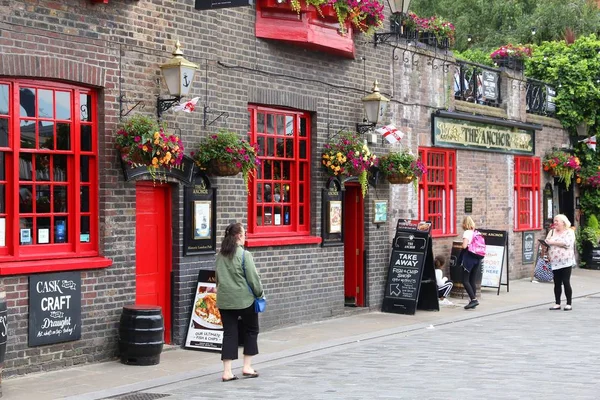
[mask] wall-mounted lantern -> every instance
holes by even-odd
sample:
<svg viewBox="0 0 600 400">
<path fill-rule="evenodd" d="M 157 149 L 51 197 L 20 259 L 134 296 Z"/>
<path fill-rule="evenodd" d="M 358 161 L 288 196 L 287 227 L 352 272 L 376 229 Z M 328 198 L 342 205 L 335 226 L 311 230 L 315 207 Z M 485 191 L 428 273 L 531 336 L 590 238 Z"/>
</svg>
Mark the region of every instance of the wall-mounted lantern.
<svg viewBox="0 0 600 400">
<path fill-rule="evenodd" d="M 182 97 L 187 96 L 191 88 L 194 78 L 195 72 L 199 69 L 198 65 L 187 60 L 183 56 L 180 42 L 177 40 L 176 47 L 173 53 L 173 58 L 164 64 L 160 66 L 162 76 L 168 88 L 171 98 L 162 98 L 159 96 L 157 100 L 157 114 L 160 119 L 161 114 L 180 102 Z"/>
<path fill-rule="evenodd" d="M 372 92 L 361 99 L 363 103 L 365 118 L 362 123 L 357 123 L 356 127 L 357 133 L 363 134 L 372 130 L 383 117 L 387 108 L 388 104 L 390 100 L 388 99 L 380 93 L 377 80 L 373 84 Z"/>
<path fill-rule="evenodd" d="M 393 38 L 396 42 L 404 33 L 404 20 L 408 14 L 408 10 L 411 0 L 393 0 L 388 2 L 391 11 L 394 17 L 391 19 L 393 24 L 399 24 L 399 26 L 392 26 L 390 32 L 374 33 L 374 45 L 388 43 Z"/>
</svg>

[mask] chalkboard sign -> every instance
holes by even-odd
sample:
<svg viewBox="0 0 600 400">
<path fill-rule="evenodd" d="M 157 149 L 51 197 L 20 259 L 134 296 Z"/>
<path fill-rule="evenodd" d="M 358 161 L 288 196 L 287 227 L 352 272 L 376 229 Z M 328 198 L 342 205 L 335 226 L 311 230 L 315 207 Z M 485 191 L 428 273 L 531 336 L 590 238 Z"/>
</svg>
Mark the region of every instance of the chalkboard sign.
<svg viewBox="0 0 600 400">
<path fill-rule="evenodd" d="M 489 287 L 498 288 L 499 295 L 501 285 L 507 285 L 507 293 L 509 290 L 509 282 L 507 261 L 508 247 L 508 233 L 505 231 L 478 229 L 486 241 L 486 255 L 482 261 L 482 265 L 483 273 L 481 287 Z"/>
<path fill-rule="evenodd" d="M 36 346 L 77 340 L 81 339 L 81 272 L 64 272 L 48 274 L 34 275 L 29 276 L 29 333 L 28 342 L 29 346 Z"/>
<path fill-rule="evenodd" d="M 439 305 L 437 297 L 437 291 L 430 234 L 431 223 L 419 221 L 398 220 L 397 227 L 391 254 L 382 307 L 382 311 L 404 314 L 414 314 L 417 308 L 429 310 L 439 310 Z"/>
<path fill-rule="evenodd" d="M 487 100 L 498 100 L 498 89 L 497 91 L 498 84 L 499 74 L 493 71 L 483 70 L 482 73 L 482 80 L 481 85 L 482 83 L 483 97 Z"/>
<path fill-rule="evenodd" d="M 465 198 L 464 207 L 464 209 L 465 213 L 469 214 L 472 213 L 473 199 L 471 198 Z"/>
<path fill-rule="evenodd" d="M 535 237 L 534 232 L 530 231 L 525 231 L 527 232 L 523 232 L 522 243 L 522 260 L 523 264 L 529 264 L 534 262 L 535 255 L 534 253 Z"/>
<path fill-rule="evenodd" d="M 203 350 L 220 351 L 222 347 L 223 337 L 223 329 L 220 312 L 216 306 L 216 278 L 215 271 L 204 270 L 200 270 L 198 276 L 198 280 L 192 305 L 191 314 L 184 347 L 188 349 Z"/>
<path fill-rule="evenodd" d="M 546 111 L 550 113 L 554 113 L 556 111 L 556 107 L 555 102 L 556 92 L 554 88 L 550 86 L 546 85 Z"/>
</svg>

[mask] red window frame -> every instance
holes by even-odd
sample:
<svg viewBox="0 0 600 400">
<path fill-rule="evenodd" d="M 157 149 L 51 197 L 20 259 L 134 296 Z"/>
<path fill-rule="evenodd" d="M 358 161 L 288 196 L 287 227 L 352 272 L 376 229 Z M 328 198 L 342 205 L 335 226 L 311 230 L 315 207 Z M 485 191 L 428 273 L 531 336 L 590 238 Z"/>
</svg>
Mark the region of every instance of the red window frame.
<svg viewBox="0 0 600 400">
<path fill-rule="evenodd" d="M 9 89 L 0 92 L 8 109 L 0 111 L 0 119 L 7 130 L 8 142 L 0 144 L 4 164 L 0 166 L 0 185 L 4 190 L 4 197 L 0 196 L 0 219 L 4 219 L 5 237 L 4 246 L 0 246 L 0 275 L 4 275 L 106 267 L 112 261 L 99 256 L 98 200 L 98 152 L 97 93 L 92 89 L 68 84 L 35 80 L 1 78 L 0 87 Z M 57 229 L 58 221 L 65 221 L 64 243 Z M 22 94 L 28 93 L 29 99 L 21 99 Z M 22 228 L 29 231 L 21 236 Z M 24 239 L 30 236 L 29 245 Z"/>
<path fill-rule="evenodd" d="M 515 156 L 514 162 L 514 230 L 519 231 L 535 229 L 541 229 L 540 203 L 541 201 L 541 175 L 540 177 L 541 165 L 540 158 L 536 157 L 529 157 Z"/>
<path fill-rule="evenodd" d="M 427 172 L 419 182 L 419 220 L 432 221 L 432 237 L 456 236 L 456 151 L 452 150 L 435 148 L 419 148 L 419 156 L 427 168 Z"/>
<path fill-rule="evenodd" d="M 269 246 L 295 244 L 320 243 L 320 238 L 310 236 L 311 222 L 311 165 L 311 115 L 306 112 L 249 105 L 249 130 L 248 135 L 251 141 L 258 143 L 261 164 L 249 183 L 247 246 Z"/>
</svg>

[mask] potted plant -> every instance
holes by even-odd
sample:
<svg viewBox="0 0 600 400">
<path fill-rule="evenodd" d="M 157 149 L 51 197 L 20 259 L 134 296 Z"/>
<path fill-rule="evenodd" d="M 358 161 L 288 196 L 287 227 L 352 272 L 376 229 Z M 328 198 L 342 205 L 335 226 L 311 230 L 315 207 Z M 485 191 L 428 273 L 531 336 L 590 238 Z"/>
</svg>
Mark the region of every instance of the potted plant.
<svg viewBox="0 0 600 400">
<path fill-rule="evenodd" d="M 387 179 L 392 184 L 406 184 L 412 182 L 415 186 L 415 190 L 418 183 L 418 178 L 422 177 L 427 171 L 425 166 L 419 158 L 406 149 L 398 152 L 392 152 L 381 157 L 379 161 L 379 167 L 380 171 Z"/>
<path fill-rule="evenodd" d="M 575 173 L 580 170 L 580 162 L 579 158 L 560 150 L 554 150 L 544 156 L 542 165 L 544 170 L 559 178 L 559 180 L 564 181 L 568 188 Z"/>
<path fill-rule="evenodd" d="M 260 161 L 257 156 L 259 148 L 257 144 L 251 144 L 247 141 L 239 137 L 237 133 L 225 130 L 221 130 L 216 134 L 203 138 L 200 142 L 196 152 L 192 152 L 191 155 L 197 166 L 203 170 L 207 170 L 211 174 L 219 176 L 233 176 L 242 172 L 247 191 L 248 189 L 249 175 L 255 171 L 256 167 L 260 165 Z"/>
<path fill-rule="evenodd" d="M 165 124 L 159 124 L 150 118 L 145 116 L 138 115 L 131 118 L 122 125 L 116 134 L 115 141 L 117 149 L 121 152 L 121 160 L 132 168 L 146 166 L 154 182 L 158 174 L 159 181 L 167 180 L 164 174 L 160 174 L 160 168 L 172 168 L 180 166 L 183 160 L 184 147 L 180 138 L 176 135 L 165 131 Z"/>
<path fill-rule="evenodd" d="M 376 156 L 371 153 L 367 145 L 359 138 L 357 134 L 350 132 L 342 132 L 335 138 L 329 141 L 325 146 L 322 156 L 322 164 L 329 175 L 336 176 L 357 176 L 362 190 L 363 198 L 366 194 L 368 189 L 368 178 L 369 168 L 376 165 L 378 161 Z"/>
<path fill-rule="evenodd" d="M 433 17 L 418 20 L 418 23 L 422 31 L 425 35 L 423 35 L 425 43 L 445 49 L 453 45 L 455 41 L 455 28 L 453 24 L 443 18 L 436 16 L 431 16 Z"/>
<path fill-rule="evenodd" d="M 490 54 L 490 58 L 495 62 L 498 67 L 505 67 L 517 70 L 523 70 L 525 58 L 529 58 L 532 54 L 532 48 L 528 45 L 517 45 L 507 44 L 497 49 Z"/>
<path fill-rule="evenodd" d="M 583 267 L 591 269 L 600 269 L 600 249 L 599 245 L 600 241 L 600 225 L 597 218 L 593 213 L 587 217 L 586 226 L 582 229 L 580 228 L 577 233 L 577 247 L 583 262 L 581 263 Z"/>
</svg>

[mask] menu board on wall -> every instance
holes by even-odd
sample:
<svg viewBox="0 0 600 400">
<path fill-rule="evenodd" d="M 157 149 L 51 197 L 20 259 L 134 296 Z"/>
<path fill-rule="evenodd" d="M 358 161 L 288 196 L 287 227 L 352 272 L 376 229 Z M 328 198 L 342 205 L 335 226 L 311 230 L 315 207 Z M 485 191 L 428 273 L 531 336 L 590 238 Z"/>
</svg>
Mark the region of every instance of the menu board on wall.
<svg viewBox="0 0 600 400">
<path fill-rule="evenodd" d="M 430 222 L 399 220 L 396 229 L 385 288 L 382 311 L 404 314 L 414 314 L 417 308 L 429 310 L 439 310 L 430 236 Z"/>
<path fill-rule="evenodd" d="M 36 346 L 77 340 L 81 339 L 81 272 L 63 272 L 50 274 L 30 275 L 29 280 L 29 333 L 28 342 L 29 346 Z"/>
<path fill-rule="evenodd" d="M 216 306 L 216 280 L 215 271 L 200 270 L 193 303 L 184 347 L 188 349 L 203 350 L 220 351 L 222 347 L 223 335 L 223 329 L 220 312 Z"/>
<path fill-rule="evenodd" d="M 507 292 L 509 283 L 507 259 L 508 249 L 508 233 L 504 231 L 481 229 L 479 231 L 485 239 L 486 245 L 486 254 L 482 262 L 482 287 L 489 287 L 498 288 L 499 295 L 501 285 L 507 286 Z"/>
</svg>

